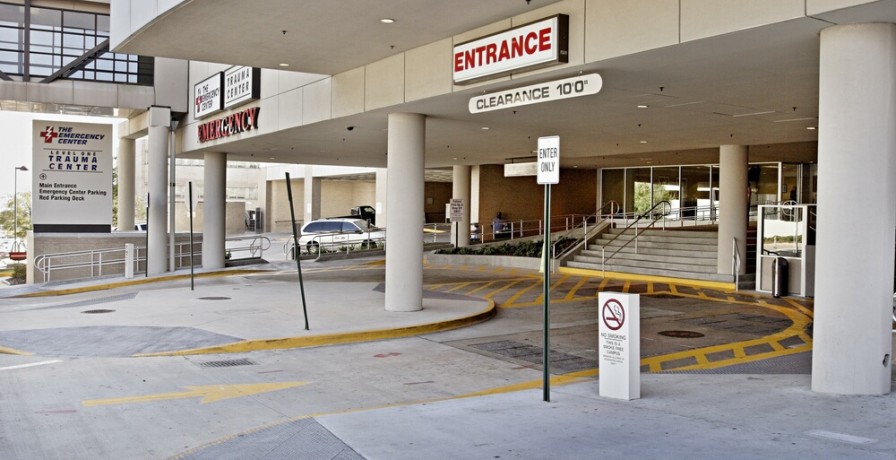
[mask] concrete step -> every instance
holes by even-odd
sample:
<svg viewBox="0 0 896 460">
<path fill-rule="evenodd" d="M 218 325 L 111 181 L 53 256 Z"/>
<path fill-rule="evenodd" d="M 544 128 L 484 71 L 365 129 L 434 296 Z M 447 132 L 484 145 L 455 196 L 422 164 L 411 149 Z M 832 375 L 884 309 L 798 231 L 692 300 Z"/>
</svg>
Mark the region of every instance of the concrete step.
<svg viewBox="0 0 896 460">
<path fill-rule="evenodd" d="M 685 279 L 710 281 L 727 282 L 733 282 L 733 276 L 729 275 L 722 275 L 715 273 L 706 273 L 683 270 L 655 269 L 632 267 L 624 267 L 609 265 L 606 268 L 607 271 L 647 275 L 669 277 Z M 571 261 L 566 265 L 573 268 L 578 268 L 598 271 L 602 271 L 600 265 Z"/>
<path fill-rule="evenodd" d="M 687 248 L 683 249 L 669 248 L 664 246 L 648 247 L 643 247 L 639 245 L 638 251 L 633 247 L 626 247 L 619 250 L 618 254 L 638 253 L 653 256 L 690 257 L 717 259 L 717 249 L 714 245 L 712 248 Z M 581 255 L 592 257 L 601 257 L 602 253 L 599 247 L 596 249 L 589 249 L 581 251 Z M 608 247 L 605 254 L 610 255 L 618 248 L 614 247 Z"/>
<path fill-rule="evenodd" d="M 660 241 L 650 241 L 639 239 L 637 243 L 638 251 L 643 250 L 648 251 L 654 249 L 658 249 L 690 251 L 717 251 L 717 242 L 671 241 L 664 240 Z M 595 240 L 589 244 L 587 249 L 600 251 L 604 246 L 609 251 L 614 251 L 626 242 L 619 240 L 611 242 L 602 238 Z M 633 252 L 635 247 L 635 242 L 631 242 L 623 249 L 627 251 L 630 247 Z"/>
</svg>

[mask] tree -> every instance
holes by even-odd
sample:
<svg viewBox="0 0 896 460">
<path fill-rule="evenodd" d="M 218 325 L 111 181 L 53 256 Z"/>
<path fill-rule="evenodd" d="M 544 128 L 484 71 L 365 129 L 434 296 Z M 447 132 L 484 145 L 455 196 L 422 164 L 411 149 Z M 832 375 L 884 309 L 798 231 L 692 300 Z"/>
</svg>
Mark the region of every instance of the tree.
<svg viewBox="0 0 896 460">
<path fill-rule="evenodd" d="M 13 229 L 17 228 L 18 237 L 23 239 L 28 231 L 32 229 L 31 218 L 31 192 L 18 193 L 18 204 L 17 208 L 18 212 L 18 217 L 17 226 L 14 211 L 16 207 L 12 197 L 8 198 L 3 209 L 0 212 L 0 225 L 4 230 L 4 235 L 11 238 L 13 237 Z"/>
<path fill-rule="evenodd" d="M 636 182 L 634 189 L 634 208 L 637 213 L 642 213 L 647 211 L 658 202 L 671 200 L 675 198 L 673 193 L 669 192 L 666 188 L 659 184 L 654 184 L 652 198 L 651 195 L 651 184 L 646 182 Z"/>
</svg>

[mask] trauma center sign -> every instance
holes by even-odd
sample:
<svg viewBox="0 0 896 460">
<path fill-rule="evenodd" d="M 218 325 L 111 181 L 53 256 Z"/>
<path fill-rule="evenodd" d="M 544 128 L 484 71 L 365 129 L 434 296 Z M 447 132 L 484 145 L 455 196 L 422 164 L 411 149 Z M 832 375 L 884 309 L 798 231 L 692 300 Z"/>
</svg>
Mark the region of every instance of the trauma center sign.
<svg viewBox="0 0 896 460">
<path fill-rule="evenodd" d="M 92 124 L 34 120 L 33 125 L 32 143 L 33 159 L 32 220 L 34 233 L 61 232 L 110 232 L 112 221 L 112 177 L 113 173 L 112 126 L 108 124 Z"/>
<path fill-rule="evenodd" d="M 543 102 L 547 102 L 595 94 L 599 92 L 602 86 L 602 79 L 599 74 L 594 73 L 553 81 L 472 97 L 469 101 L 468 108 L 471 114 L 516 107 Z"/>
</svg>

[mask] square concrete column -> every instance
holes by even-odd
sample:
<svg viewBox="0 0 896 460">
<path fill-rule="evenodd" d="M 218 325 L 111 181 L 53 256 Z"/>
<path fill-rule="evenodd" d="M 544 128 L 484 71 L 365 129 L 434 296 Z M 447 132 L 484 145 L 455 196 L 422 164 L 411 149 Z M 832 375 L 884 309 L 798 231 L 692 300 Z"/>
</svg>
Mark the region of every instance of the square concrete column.
<svg viewBox="0 0 896 460">
<path fill-rule="evenodd" d="M 375 175 L 375 202 L 374 206 L 376 211 L 377 219 L 377 226 L 382 227 L 386 226 L 387 214 L 386 204 L 388 192 L 388 176 L 386 168 L 377 168 Z"/>
<path fill-rule="evenodd" d="M 117 205 L 118 213 L 117 225 L 119 231 L 133 231 L 135 226 L 135 139 L 120 138 L 119 141 L 117 167 L 118 165 L 118 201 Z"/>
<path fill-rule="evenodd" d="M 424 187 L 425 116 L 418 114 L 397 113 L 389 115 L 387 140 L 388 158 L 388 183 L 386 235 L 386 268 L 385 309 L 389 311 L 416 311 L 422 309 L 423 261 Z"/>
<path fill-rule="evenodd" d="M 149 199 L 148 222 L 147 274 L 152 275 L 166 273 L 168 266 L 168 233 L 168 133 L 170 125 L 170 109 L 166 107 L 151 107 L 149 111 L 148 156 L 148 179 Z"/>
<path fill-rule="evenodd" d="M 896 130 L 896 23 L 838 25 L 823 30 L 820 37 L 818 203 L 812 379 L 812 389 L 819 392 L 858 395 L 877 395 L 890 393 L 892 349 L 891 315 L 894 274 L 894 229 L 896 225 L 896 159 Z"/>
<path fill-rule="evenodd" d="M 312 220 L 320 218 L 321 212 L 321 193 L 322 179 L 313 177 L 313 166 L 307 165 L 304 168 L 304 181 L 303 179 L 304 189 L 303 197 L 304 205 L 303 210 L 304 222 L 308 222 Z"/>
</svg>

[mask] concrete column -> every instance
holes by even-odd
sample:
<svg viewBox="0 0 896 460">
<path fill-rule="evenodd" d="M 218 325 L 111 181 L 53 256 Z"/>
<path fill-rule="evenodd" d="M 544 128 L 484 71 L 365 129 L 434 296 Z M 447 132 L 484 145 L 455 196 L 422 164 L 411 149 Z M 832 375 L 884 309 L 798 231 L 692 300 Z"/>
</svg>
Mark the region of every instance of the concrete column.
<svg viewBox="0 0 896 460">
<path fill-rule="evenodd" d="M 168 194 L 168 133 L 170 122 L 170 109 L 161 107 L 150 107 L 149 112 L 148 149 L 148 164 L 149 212 L 147 219 L 148 227 L 147 272 L 150 276 L 167 272 L 168 262 L 167 240 Z"/>
<path fill-rule="evenodd" d="M 456 242 L 458 247 L 465 247 L 470 245 L 470 222 L 471 170 L 471 166 L 453 166 L 453 173 L 452 198 L 463 200 L 463 219 L 458 223 L 452 223 L 452 243 Z"/>
<path fill-rule="evenodd" d="M 812 389 L 817 392 L 859 395 L 877 395 L 890 393 L 892 346 L 891 317 L 894 271 L 894 229 L 896 225 L 896 161 L 892 158 L 896 148 L 896 58 L 896 23 L 838 25 L 822 30 L 820 38 L 818 204 L 812 382 Z"/>
<path fill-rule="evenodd" d="M 226 153 L 211 152 L 204 155 L 204 185 L 202 263 L 203 268 L 210 269 L 219 269 L 225 267 L 226 206 Z"/>
<path fill-rule="evenodd" d="M 308 222 L 312 220 L 320 218 L 321 214 L 321 189 L 322 179 L 313 177 L 313 167 L 307 164 L 304 169 L 304 191 L 303 196 L 304 208 L 303 210 L 304 222 Z"/>
<path fill-rule="evenodd" d="M 118 213 L 118 217 L 117 224 L 119 231 L 133 231 L 135 224 L 135 140 L 126 138 L 120 138 L 118 150 L 118 201 L 117 205 Z"/>
<path fill-rule="evenodd" d="M 416 311 L 422 309 L 423 239 L 421 235 L 424 219 L 423 205 L 424 201 L 424 170 L 425 116 L 419 114 L 395 113 L 388 116 L 387 150 L 388 154 L 388 186 L 387 207 L 389 211 L 386 224 L 387 232 L 385 307 L 386 311 Z"/>
<path fill-rule="evenodd" d="M 387 220 L 387 209 L 386 209 L 388 176 L 386 168 L 376 168 L 375 201 L 374 205 L 377 215 L 377 227 L 385 227 Z"/>
<path fill-rule="evenodd" d="M 484 231 L 492 223 L 489 221 L 483 222 L 480 215 L 480 177 L 481 167 L 478 165 L 472 166 L 471 171 L 470 214 L 471 223 L 479 223 Z"/>
<path fill-rule="evenodd" d="M 738 272 L 743 275 L 746 271 L 746 242 L 748 219 L 748 176 L 748 150 L 746 146 L 732 145 L 722 145 L 720 149 L 720 195 L 718 237 L 717 273 L 733 275 L 732 266 L 733 255 L 732 246 L 736 237 L 741 264 Z"/>
</svg>

